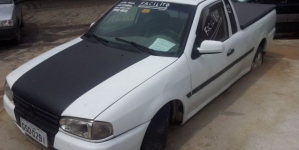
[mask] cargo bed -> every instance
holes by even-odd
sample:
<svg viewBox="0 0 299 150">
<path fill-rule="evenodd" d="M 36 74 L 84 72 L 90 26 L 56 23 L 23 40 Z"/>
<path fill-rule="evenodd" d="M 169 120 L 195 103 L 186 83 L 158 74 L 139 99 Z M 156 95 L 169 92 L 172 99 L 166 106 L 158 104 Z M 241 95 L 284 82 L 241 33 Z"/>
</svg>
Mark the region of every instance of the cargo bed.
<svg viewBox="0 0 299 150">
<path fill-rule="evenodd" d="M 244 3 L 233 2 L 234 7 L 239 20 L 240 27 L 242 30 L 246 28 L 266 15 L 275 9 L 275 5 L 262 4 Z"/>
</svg>

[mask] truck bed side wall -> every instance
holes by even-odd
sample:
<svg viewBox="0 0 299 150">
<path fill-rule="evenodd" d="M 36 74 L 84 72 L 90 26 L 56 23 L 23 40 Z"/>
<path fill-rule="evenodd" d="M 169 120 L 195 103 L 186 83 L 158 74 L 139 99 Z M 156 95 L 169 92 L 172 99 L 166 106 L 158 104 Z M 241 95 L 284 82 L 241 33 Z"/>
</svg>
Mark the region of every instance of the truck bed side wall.
<svg viewBox="0 0 299 150">
<path fill-rule="evenodd" d="M 248 27 L 243 30 L 238 32 L 235 36 L 237 36 L 238 41 L 236 41 L 236 45 L 237 53 L 245 53 L 251 49 L 254 48 L 254 52 L 253 52 L 240 63 L 243 63 L 239 66 L 241 70 L 250 67 L 251 64 L 255 55 L 256 51 L 263 39 L 266 39 L 266 43 L 264 51 L 266 51 L 271 43 L 272 42 L 275 31 L 276 13 L 275 9 L 268 14 Z"/>
</svg>

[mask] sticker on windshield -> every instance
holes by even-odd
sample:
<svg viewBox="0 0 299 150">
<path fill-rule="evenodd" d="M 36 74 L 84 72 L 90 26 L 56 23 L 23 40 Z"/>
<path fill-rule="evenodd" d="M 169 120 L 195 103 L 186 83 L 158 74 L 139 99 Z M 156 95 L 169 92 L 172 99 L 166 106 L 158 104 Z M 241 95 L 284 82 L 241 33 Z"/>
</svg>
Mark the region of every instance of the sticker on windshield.
<svg viewBox="0 0 299 150">
<path fill-rule="evenodd" d="M 143 9 L 141 12 L 141 13 L 146 14 L 150 12 L 150 9 Z"/>
<path fill-rule="evenodd" d="M 157 51 L 167 52 L 168 51 L 173 47 L 175 46 L 175 44 L 169 41 L 159 38 L 158 37 L 155 41 L 149 48 Z"/>
<path fill-rule="evenodd" d="M 125 1 L 121 2 L 115 7 L 114 8 L 112 11 L 119 12 L 127 13 L 132 7 L 134 4 L 135 6 L 135 2 L 130 2 Z"/>
<path fill-rule="evenodd" d="M 162 2 L 140 2 L 142 3 L 138 6 L 141 8 L 158 9 L 161 10 L 167 10 L 170 5 L 170 3 Z"/>
<path fill-rule="evenodd" d="M 230 15 L 232 13 L 231 8 L 229 4 L 226 5 L 227 11 Z"/>
</svg>

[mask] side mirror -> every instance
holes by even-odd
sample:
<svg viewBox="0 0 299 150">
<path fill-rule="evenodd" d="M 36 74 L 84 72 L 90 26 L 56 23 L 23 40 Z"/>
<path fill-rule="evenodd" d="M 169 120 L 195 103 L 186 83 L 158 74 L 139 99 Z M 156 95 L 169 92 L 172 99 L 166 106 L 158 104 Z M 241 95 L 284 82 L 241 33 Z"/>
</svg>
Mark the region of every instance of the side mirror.
<svg viewBox="0 0 299 150">
<path fill-rule="evenodd" d="M 201 53 L 199 54 L 215 54 L 222 53 L 224 50 L 224 46 L 223 42 L 216 41 L 206 40 L 202 42 L 200 47 L 196 49 Z"/>
<path fill-rule="evenodd" d="M 16 0 L 15 3 L 16 4 L 18 4 L 24 2 L 24 0 Z"/>
</svg>

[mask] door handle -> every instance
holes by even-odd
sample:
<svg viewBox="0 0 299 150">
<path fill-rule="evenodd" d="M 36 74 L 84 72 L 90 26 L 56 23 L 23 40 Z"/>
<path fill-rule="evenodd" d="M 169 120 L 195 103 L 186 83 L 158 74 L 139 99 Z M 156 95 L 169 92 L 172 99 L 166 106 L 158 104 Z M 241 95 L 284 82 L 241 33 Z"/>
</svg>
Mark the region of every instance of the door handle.
<svg viewBox="0 0 299 150">
<path fill-rule="evenodd" d="M 227 54 L 227 56 L 229 56 L 234 53 L 234 49 L 230 49 Z"/>
</svg>

